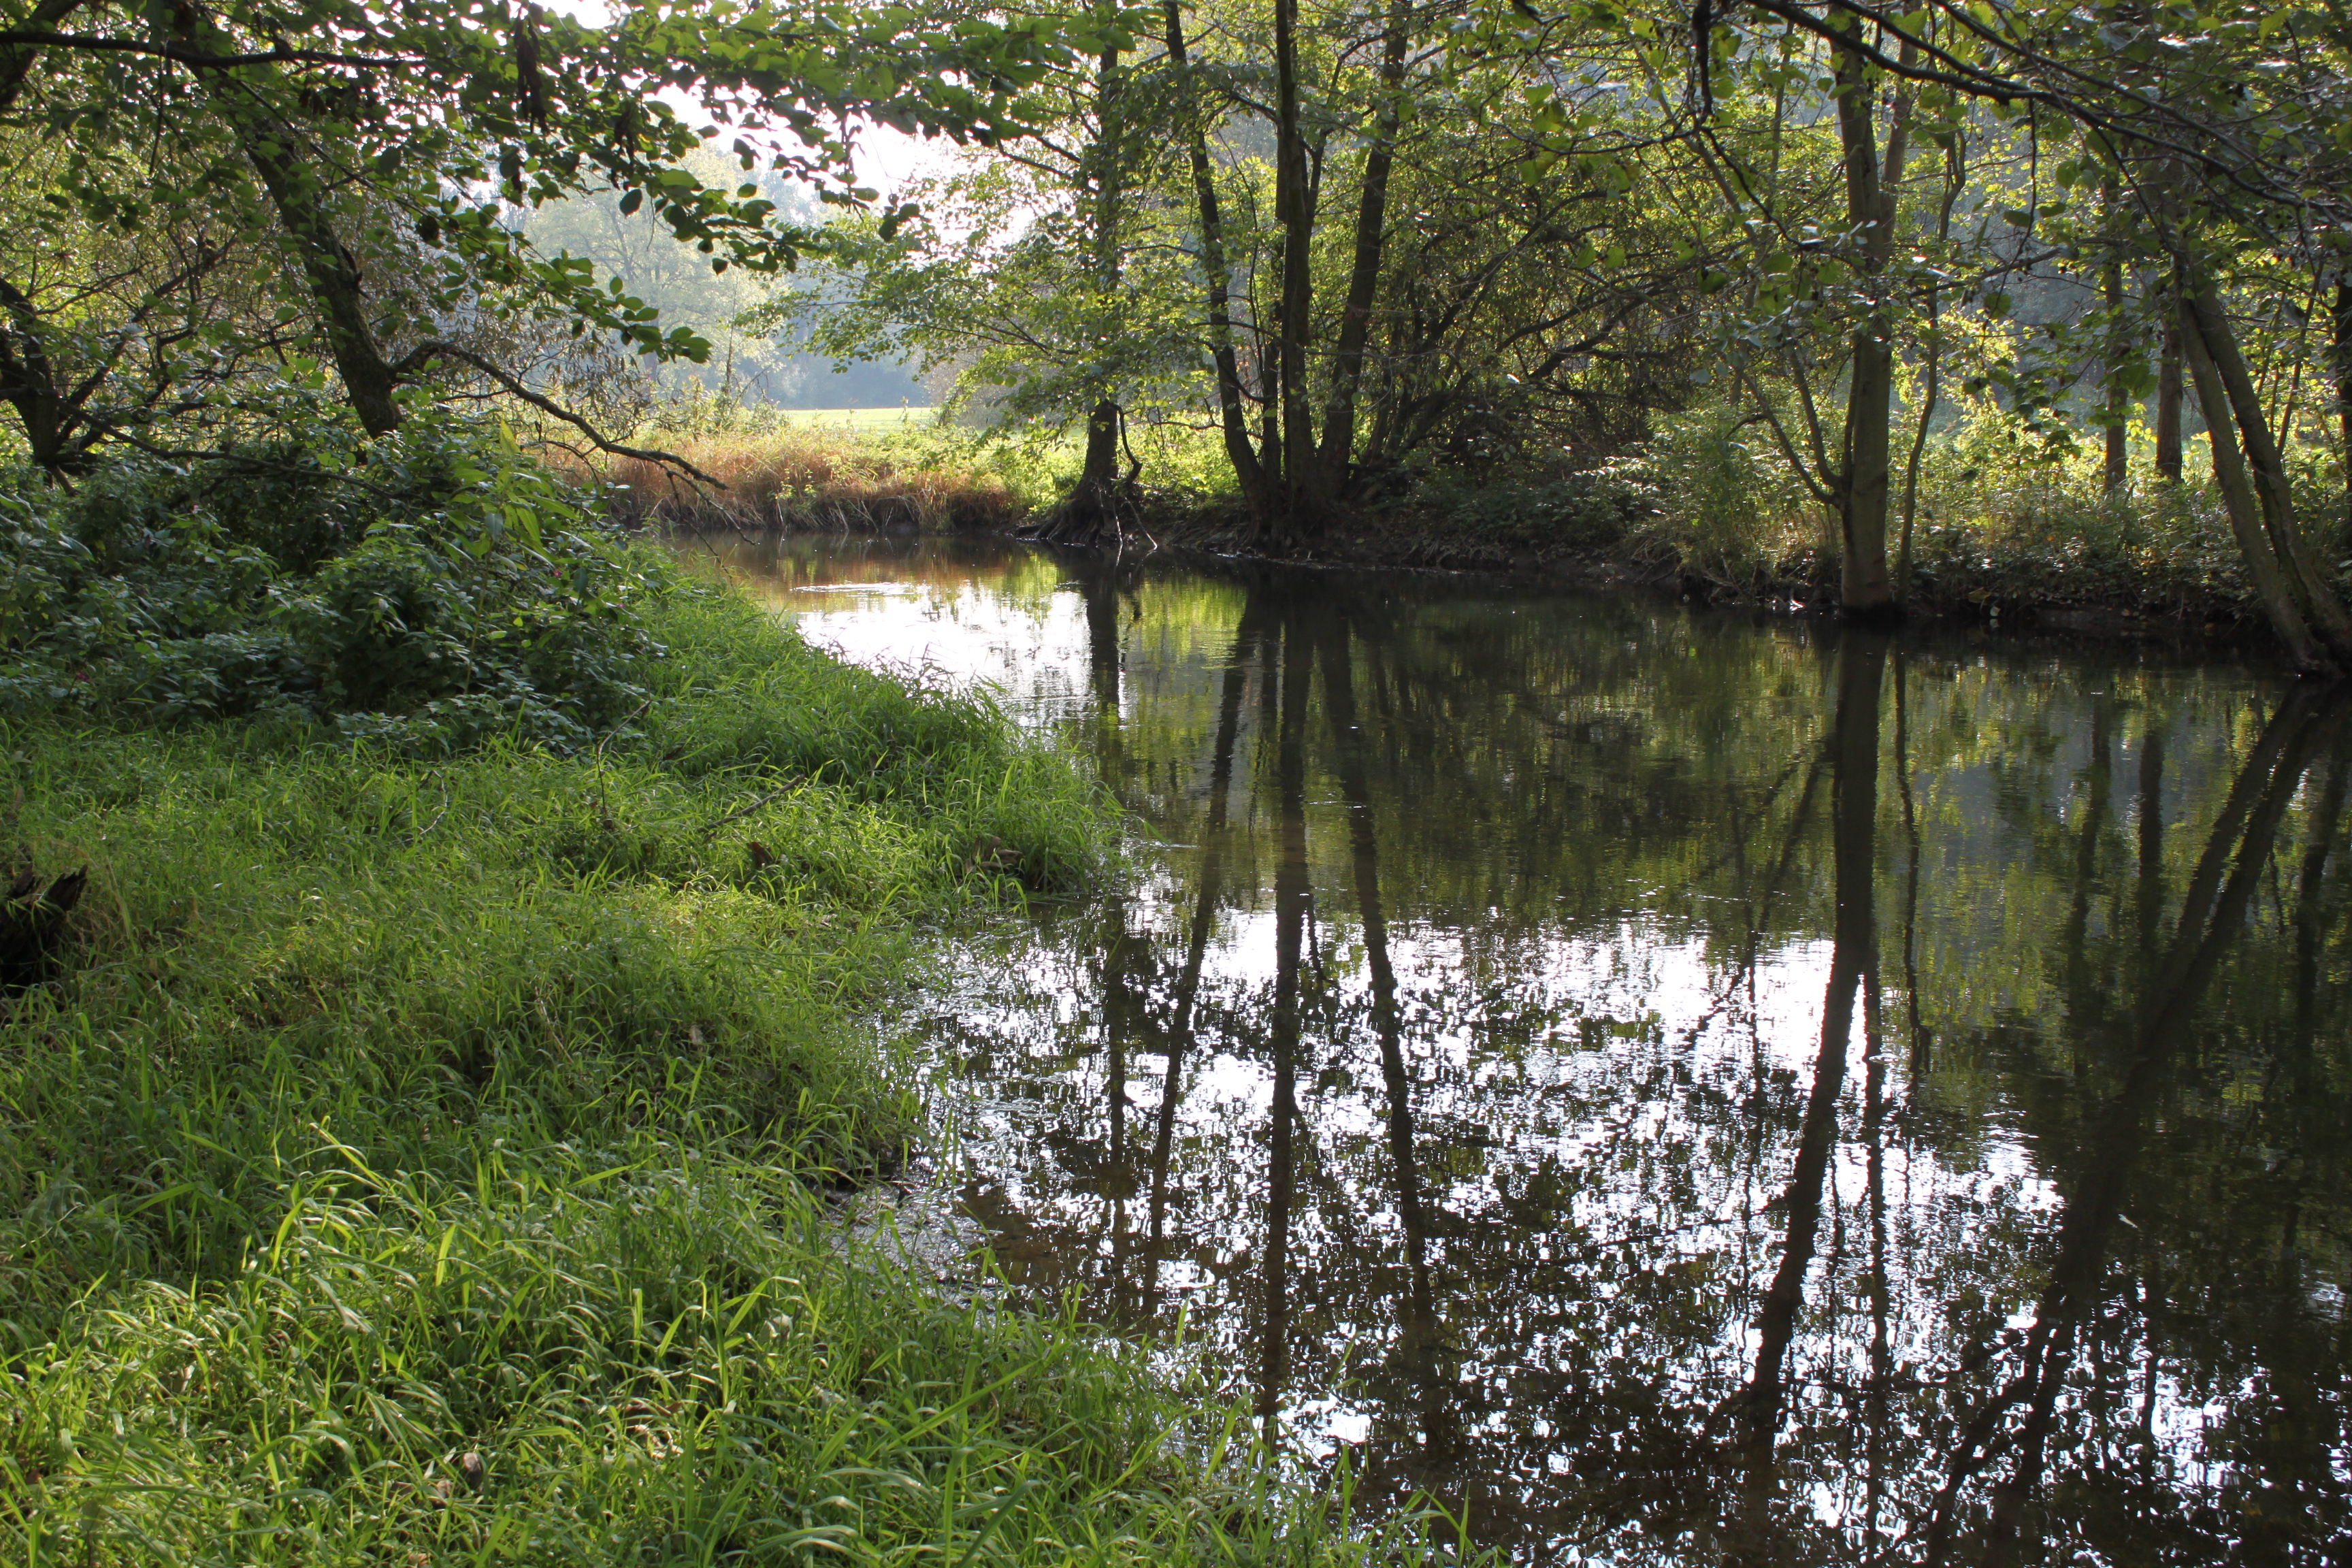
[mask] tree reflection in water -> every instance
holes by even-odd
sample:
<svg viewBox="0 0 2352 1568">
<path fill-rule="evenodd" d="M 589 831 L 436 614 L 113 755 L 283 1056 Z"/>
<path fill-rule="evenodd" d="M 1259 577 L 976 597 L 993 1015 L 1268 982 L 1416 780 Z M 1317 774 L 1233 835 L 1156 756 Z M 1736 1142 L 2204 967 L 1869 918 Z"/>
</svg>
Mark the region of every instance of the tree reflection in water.
<svg viewBox="0 0 2352 1568">
<path fill-rule="evenodd" d="M 1643 1563 L 2326 1563 L 2352 1531 L 2346 1462 L 2352 976 L 2342 817 L 2352 760 L 2337 705 L 2254 673 L 2169 667 L 2158 656 L 1864 636 L 1426 578 L 1288 574 L 1031 554 L 961 542 L 882 553 L 794 547 L 766 563 L 819 637 L 997 677 L 1015 710 L 1067 730 L 1168 846 L 1133 891 L 971 944 L 956 999 L 928 1022 L 943 1104 L 966 1121 L 967 1198 L 1020 1289 L 1084 1289 L 1096 1310 L 1150 1334 L 1183 1327 L 1284 1446 L 1317 1460 L 1352 1446 L 1373 1507 L 1425 1490 L 1516 1556 Z"/>
</svg>

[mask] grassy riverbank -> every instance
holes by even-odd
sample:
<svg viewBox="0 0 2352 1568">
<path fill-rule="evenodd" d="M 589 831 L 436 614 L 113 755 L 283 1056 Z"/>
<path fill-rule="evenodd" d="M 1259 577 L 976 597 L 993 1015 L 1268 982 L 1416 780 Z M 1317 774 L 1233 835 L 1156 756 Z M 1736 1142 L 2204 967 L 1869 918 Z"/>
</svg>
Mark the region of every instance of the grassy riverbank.
<svg viewBox="0 0 2352 1568">
<path fill-rule="evenodd" d="M 1004 531 L 1017 525 L 1031 507 L 1019 483 L 967 442 L 919 428 L 865 429 L 792 426 L 759 434 L 721 433 L 664 437 L 666 447 L 725 488 L 688 484 L 653 462 L 625 458 L 611 462 L 607 478 L 620 488 L 623 508 L 633 521 L 670 528 L 782 529 L 844 532 Z"/>
<path fill-rule="evenodd" d="M 246 658 L 256 629 L 171 635 L 136 657 L 89 631 L 110 595 L 99 531 L 86 515 L 18 531 L 10 620 L 0 846 L 6 869 L 88 876 L 34 983 L 0 1002 L 0 1559 L 32 1563 L 1356 1562 L 1388 1548 L 1339 1524 L 1345 1502 L 1265 1474 L 1217 1439 L 1235 1417 L 1076 1321 L 957 1304 L 844 1244 L 823 1194 L 891 1160 L 918 1126 L 878 1053 L 871 1016 L 920 978 L 927 931 L 1026 889 L 1076 890 L 1108 875 L 1117 825 L 1079 768 L 1024 741 L 986 707 L 837 665 L 724 591 L 689 586 L 586 537 L 545 549 L 633 583 L 615 667 L 637 700 L 574 743 L 289 715 L 341 690 L 293 679 L 256 712 L 190 717 L 183 677 L 203 658 Z M 344 567 L 283 569 L 252 614 L 278 617 Z M 477 608 L 504 548 L 433 557 Z M 212 568 L 158 532 L 137 557 L 195 578 Z M 551 563 L 536 550 L 514 556 L 520 582 Z M 47 703 L 50 689 L 132 695 Z"/>
</svg>

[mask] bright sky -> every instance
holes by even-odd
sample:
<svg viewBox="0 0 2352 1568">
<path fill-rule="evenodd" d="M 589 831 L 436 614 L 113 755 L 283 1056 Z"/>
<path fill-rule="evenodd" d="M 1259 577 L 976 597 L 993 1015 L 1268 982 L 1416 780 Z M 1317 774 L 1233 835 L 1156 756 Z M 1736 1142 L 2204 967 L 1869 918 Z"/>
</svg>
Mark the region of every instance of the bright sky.
<svg viewBox="0 0 2352 1568">
<path fill-rule="evenodd" d="M 854 144 L 854 163 L 860 181 L 889 194 L 911 179 L 945 174 L 952 165 L 957 147 L 944 137 L 927 139 L 907 134 L 887 126 L 865 125 L 856 130 Z"/>
<path fill-rule="evenodd" d="M 862 124 L 853 127 L 853 165 L 859 181 L 888 195 L 911 178 L 944 173 L 952 161 L 954 144 L 942 138 L 931 139 L 911 136 L 885 126 Z M 612 14 L 604 0 L 548 0 L 547 8 L 593 26 L 606 24 Z M 690 103 L 680 95 L 665 95 L 672 107 L 689 119 L 694 118 Z"/>
</svg>

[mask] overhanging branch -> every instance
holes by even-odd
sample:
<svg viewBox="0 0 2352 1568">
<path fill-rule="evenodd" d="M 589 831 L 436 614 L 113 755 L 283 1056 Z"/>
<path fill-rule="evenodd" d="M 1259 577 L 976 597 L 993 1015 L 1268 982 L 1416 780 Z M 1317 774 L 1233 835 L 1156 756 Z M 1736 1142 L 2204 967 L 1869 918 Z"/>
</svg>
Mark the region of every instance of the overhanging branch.
<svg viewBox="0 0 2352 1568">
<path fill-rule="evenodd" d="M 282 47 L 264 52 L 224 56 L 173 44 L 94 35 L 63 34 L 34 30 L 0 30 L 0 47 L 63 48 L 89 52 L 128 53 L 152 57 L 196 68 L 225 69 L 264 64 L 307 64 L 383 68 L 410 67 L 426 63 L 422 56 L 369 56 Z"/>
<path fill-rule="evenodd" d="M 609 440 L 583 417 L 530 388 L 494 362 L 455 344 L 434 339 L 419 345 L 391 368 L 395 382 L 411 382 L 436 359 L 455 360 L 492 379 L 509 394 L 579 430 L 599 450 L 682 471 L 698 482 L 722 490 L 730 488 L 683 458 L 660 449 L 635 447 Z"/>
</svg>

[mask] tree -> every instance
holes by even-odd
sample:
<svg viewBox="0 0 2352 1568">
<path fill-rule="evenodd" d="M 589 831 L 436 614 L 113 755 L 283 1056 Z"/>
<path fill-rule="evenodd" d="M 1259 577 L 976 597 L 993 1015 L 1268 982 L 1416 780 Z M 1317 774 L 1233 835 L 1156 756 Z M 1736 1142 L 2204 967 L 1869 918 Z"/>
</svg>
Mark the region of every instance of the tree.
<svg viewBox="0 0 2352 1568">
<path fill-rule="evenodd" d="M 1012 94 L 1056 48 L 1038 27 L 952 21 L 915 30 L 906 10 L 654 3 L 625 7 L 602 26 L 478 0 L 413 0 L 377 9 L 337 0 L 255 0 L 206 14 L 46 0 L 0 43 L 0 105 L 11 124 L 72 140 L 79 154 L 62 171 L 53 205 L 129 235 L 188 224 L 205 213 L 234 229 L 273 234 L 297 275 L 312 325 L 363 428 L 383 435 L 403 420 L 403 389 L 454 370 L 546 405 L 511 370 L 441 331 L 467 306 L 578 334 L 604 332 L 628 352 L 699 362 L 710 348 L 578 257 L 541 252 L 510 211 L 610 192 L 625 214 L 647 209 L 714 269 L 780 270 L 829 242 L 822 229 L 788 219 L 757 184 L 707 184 L 689 165 L 707 142 L 732 133 L 736 162 L 809 183 L 822 200 L 855 205 L 873 197 L 848 182 L 845 128 L 852 113 L 965 139 L 1001 135 Z M 161 141 L 180 180 L 152 184 L 132 152 Z M 371 275 L 370 261 L 400 254 L 410 265 L 395 284 Z M 680 94 L 709 119 L 698 129 L 671 106 Z"/>
<path fill-rule="evenodd" d="M 2073 151 L 2052 173 L 2058 189 L 2127 189 L 2156 252 L 2176 276 L 2183 355 L 2208 426 L 2217 481 L 2251 579 L 2274 628 L 2300 666 L 2317 672 L 2352 669 L 2352 620 L 2301 533 L 2288 468 L 2223 300 L 2219 267 L 2238 242 L 2304 251 L 2310 265 L 2333 268 L 2352 213 L 2342 195 L 2345 157 L 2333 132 L 2352 96 L 2352 31 L 2324 8 L 2244 10 L 2209 16 L 2193 11 L 2019 7 L 1987 16 L 1947 0 L 1899 16 L 1858 0 L 1762 0 L 1755 13 L 1819 40 L 1864 72 L 1913 83 L 2012 118 L 2033 138 L 2037 169 L 2048 139 Z M 2283 33 L 2296 46 L 2283 56 L 2271 44 Z"/>
<path fill-rule="evenodd" d="M 268 247 L 203 212 L 171 214 L 133 234 L 71 210 L 52 212 L 45 223 L 15 226 L 0 238 L 0 396 L 15 414 L 31 461 L 54 475 L 85 472 L 100 446 L 160 422 L 205 417 L 215 400 L 299 346 L 300 334 L 279 319 L 276 268 Z M 18 211 L 40 212 L 44 193 L 56 189 L 68 151 L 17 134 L 8 137 L 14 203 Z M 181 172 L 166 161 L 149 171 L 167 182 Z"/>
</svg>

